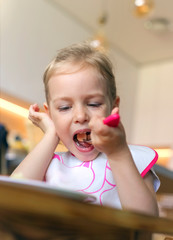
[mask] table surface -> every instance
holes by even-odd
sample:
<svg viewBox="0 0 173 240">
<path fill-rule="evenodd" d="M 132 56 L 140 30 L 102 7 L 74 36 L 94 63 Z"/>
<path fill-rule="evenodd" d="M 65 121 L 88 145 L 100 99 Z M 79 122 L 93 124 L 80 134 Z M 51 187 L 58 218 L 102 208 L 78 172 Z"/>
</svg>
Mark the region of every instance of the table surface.
<svg viewBox="0 0 173 240">
<path fill-rule="evenodd" d="M 98 239 L 124 239 L 143 239 L 141 238 L 137 238 L 138 233 L 161 233 L 173 235 L 173 220 L 169 219 L 151 216 L 131 211 L 118 210 L 107 207 L 100 206 L 84 202 L 82 199 L 69 194 L 65 196 L 60 192 L 56 192 L 47 191 L 42 188 L 31 186 L 27 186 L 20 184 L 13 184 L 9 182 L 0 181 L 0 230 L 2 231 L 14 233 L 15 236 L 20 236 L 20 239 Z M 54 236 L 61 236 L 61 238 L 57 238 Z M 72 236 L 75 238 L 67 238 Z M 85 238 L 81 238 L 81 236 L 85 236 Z M 119 236 L 119 238 L 115 238 L 115 236 Z"/>
</svg>

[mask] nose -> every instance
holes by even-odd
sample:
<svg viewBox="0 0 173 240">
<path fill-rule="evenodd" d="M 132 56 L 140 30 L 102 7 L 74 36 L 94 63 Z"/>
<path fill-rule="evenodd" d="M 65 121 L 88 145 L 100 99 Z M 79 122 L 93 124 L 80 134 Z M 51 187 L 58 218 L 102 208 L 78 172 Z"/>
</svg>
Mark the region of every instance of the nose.
<svg viewBox="0 0 173 240">
<path fill-rule="evenodd" d="M 80 107 L 76 107 L 74 110 L 74 116 L 73 114 L 74 122 L 75 123 L 79 123 L 81 124 L 87 122 L 89 120 L 89 116 L 86 108 L 81 106 Z"/>
</svg>

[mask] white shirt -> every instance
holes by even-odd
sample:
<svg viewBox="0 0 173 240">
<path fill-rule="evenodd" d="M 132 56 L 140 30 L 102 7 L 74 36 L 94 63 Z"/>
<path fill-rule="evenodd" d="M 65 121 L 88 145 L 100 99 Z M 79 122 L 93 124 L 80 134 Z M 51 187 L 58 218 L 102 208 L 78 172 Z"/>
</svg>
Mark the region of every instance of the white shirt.
<svg viewBox="0 0 173 240">
<path fill-rule="evenodd" d="M 94 203 L 102 205 L 105 205 L 117 208 L 121 208 L 121 204 L 119 198 L 116 186 L 109 163 L 105 154 L 101 153 L 99 155 L 95 160 L 82 162 L 79 160 L 69 152 L 58 152 L 60 153 L 55 153 L 47 171 L 45 178 L 48 183 L 54 186 L 88 194 L 95 195 L 96 199 Z M 153 149 L 143 146 L 128 145 L 130 150 L 135 164 L 142 177 L 144 177 L 147 172 L 151 170 L 154 178 L 154 183 L 153 181 L 155 191 L 157 191 L 160 185 L 160 182 L 152 167 L 156 162 L 158 158 L 157 153 Z"/>
</svg>

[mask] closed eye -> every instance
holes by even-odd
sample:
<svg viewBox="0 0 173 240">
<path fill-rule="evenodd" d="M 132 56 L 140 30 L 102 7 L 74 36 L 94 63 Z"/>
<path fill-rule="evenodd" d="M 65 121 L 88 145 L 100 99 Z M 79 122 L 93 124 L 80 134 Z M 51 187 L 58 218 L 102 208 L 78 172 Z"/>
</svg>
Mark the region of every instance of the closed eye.
<svg viewBox="0 0 173 240">
<path fill-rule="evenodd" d="M 89 103 L 88 106 L 93 107 L 99 107 L 103 104 L 101 103 Z"/>
<path fill-rule="evenodd" d="M 70 109 L 72 107 L 68 106 L 61 106 L 63 107 L 59 107 L 58 110 L 61 111 L 66 111 Z"/>
</svg>

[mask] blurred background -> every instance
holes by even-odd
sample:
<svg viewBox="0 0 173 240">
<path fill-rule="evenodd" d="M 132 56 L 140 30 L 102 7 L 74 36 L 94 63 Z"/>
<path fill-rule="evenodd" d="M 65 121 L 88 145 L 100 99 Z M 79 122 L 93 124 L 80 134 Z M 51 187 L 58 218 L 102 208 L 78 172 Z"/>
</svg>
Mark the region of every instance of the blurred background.
<svg viewBox="0 0 173 240">
<path fill-rule="evenodd" d="M 173 132 L 172 128 L 173 118 L 173 16 L 173 0 L 167 0 L 86 0 L 0 0 L 1 17 L 0 26 L 1 31 L 0 62 L 0 87 L 1 91 L 0 108 L 0 122 L 2 130 L 1 137 L 3 144 L 1 152 L 6 152 L 6 159 L 9 165 L 7 170 L 6 161 L 1 163 L 1 170 L 5 171 L 13 168 L 11 159 L 17 164 L 33 147 L 41 139 L 42 133 L 27 121 L 27 109 L 30 104 L 36 102 L 42 107 L 45 101 L 42 77 L 45 67 L 55 55 L 57 50 L 73 43 L 89 40 L 94 46 L 104 48 L 114 63 L 118 94 L 121 100 L 120 109 L 121 118 L 126 130 L 128 142 L 132 144 L 142 144 L 158 149 L 160 158 L 158 164 L 168 170 L 169 179 L 173 180 L 172 174 L 173 166 Z M 173 191 L 172 187 L 169 181 L 169 191 Z"/>
</svg>

